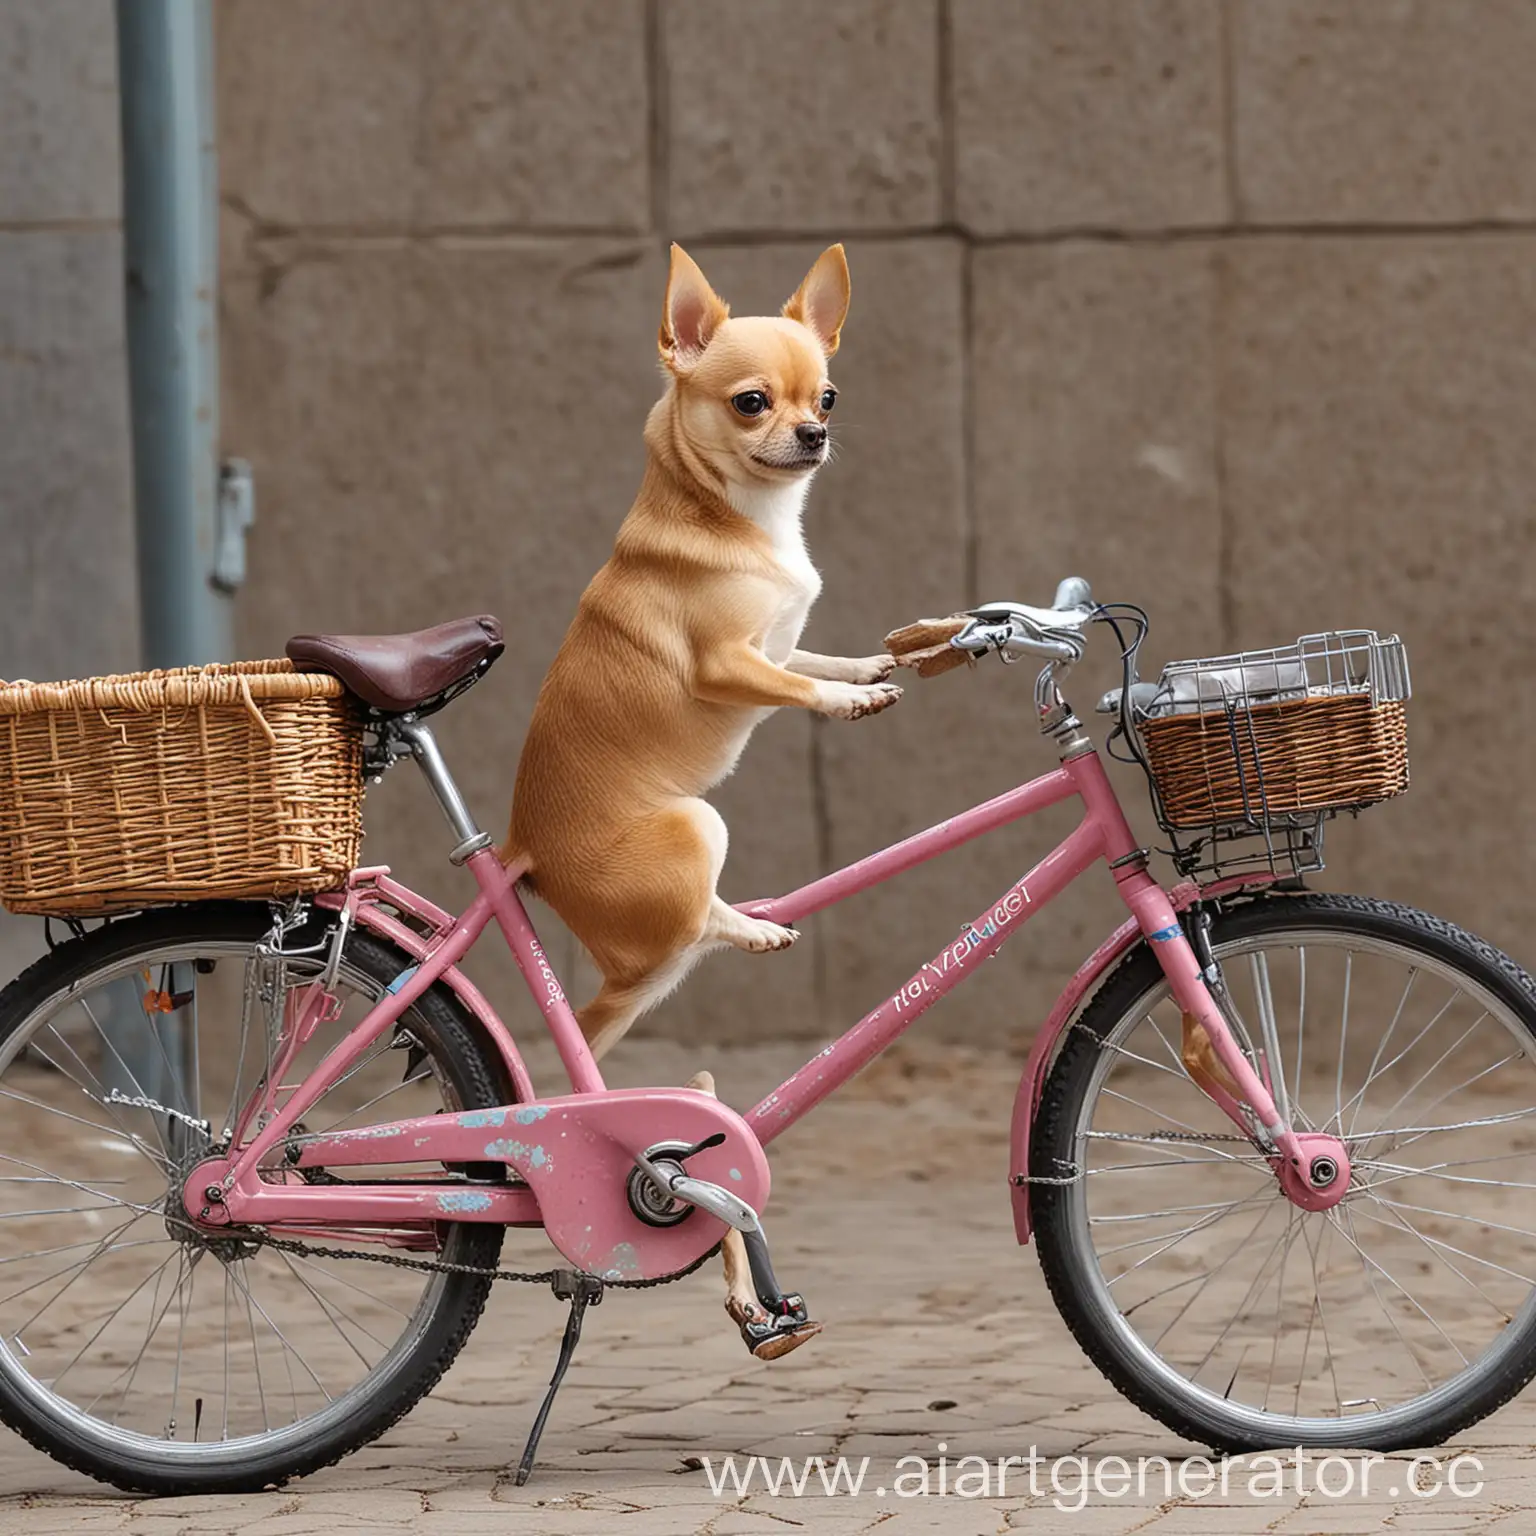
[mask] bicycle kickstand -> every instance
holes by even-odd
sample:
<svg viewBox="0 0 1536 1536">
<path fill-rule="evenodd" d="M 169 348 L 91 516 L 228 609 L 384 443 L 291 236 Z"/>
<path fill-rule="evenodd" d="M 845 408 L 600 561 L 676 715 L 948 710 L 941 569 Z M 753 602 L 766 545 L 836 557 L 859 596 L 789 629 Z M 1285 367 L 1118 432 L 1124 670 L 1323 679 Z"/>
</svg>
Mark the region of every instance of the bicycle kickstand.
<svg viewBox="0 0 1536 1536">
<path fill-rule="evenodd" d="M 569 1270 L 556 1271 L 551 1287 L 557 1299 L 569 1299 L 570 1308 L 554 1371 L 525 1445 L 515 1478 L 515 1484 L 520 1487 L 527 1482 L 533 1468 L 538 1446 L 557 1393 L 569 1366 L 580 1338 L 583 1318 L 587 1307 L 601 1303 L 604 1283 L 597 1277 Z"/>
</svg>

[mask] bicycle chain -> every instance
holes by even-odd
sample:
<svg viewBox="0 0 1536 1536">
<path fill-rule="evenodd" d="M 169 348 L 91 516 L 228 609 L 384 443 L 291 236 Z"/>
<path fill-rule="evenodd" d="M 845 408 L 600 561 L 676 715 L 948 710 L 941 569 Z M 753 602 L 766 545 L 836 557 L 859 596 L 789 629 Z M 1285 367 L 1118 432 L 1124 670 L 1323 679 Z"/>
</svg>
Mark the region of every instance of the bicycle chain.
<svg viewBox="0 0 1536 1536">
<path fill-rule="evenodd" d="M 405 1269 L 431 1273 L 463 1274 L 496 1281 L 551 1285 L 564 1273 L 582 1272 L 558 1269 L 527 1272 L 465 1264 L 444 1260 L 410 1258 L 403 1255 L 311 1244 L 240 1228 L 222 1229 L 218 1235 L 173 1216 L 171 1220 L 201 1240 L 248 1242 L 257 1246 L 310 1258 L 352 1259 Z M 684 1268 L 670 1275 L 645 1279 L 611 1279 L 593 1275 L 605 1288 L 626 1289 L 647 1289 L 671 1283 L 694 1273 L 720 1249 L 717 1243 Z"/>
</svg>

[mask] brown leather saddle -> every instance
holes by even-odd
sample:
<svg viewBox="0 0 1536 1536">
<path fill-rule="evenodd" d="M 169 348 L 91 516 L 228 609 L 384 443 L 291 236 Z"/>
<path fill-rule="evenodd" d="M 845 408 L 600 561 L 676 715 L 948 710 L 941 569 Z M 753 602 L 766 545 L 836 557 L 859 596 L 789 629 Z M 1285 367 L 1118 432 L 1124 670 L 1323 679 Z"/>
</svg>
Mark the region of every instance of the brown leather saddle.
<svg viewBox="0 0 1536 1536">
<path fill-rule="evenodd" d="M 502 626 L 496 617 L 481 615 L 454 620 L 412 633 L 369 636 L 299 634 L 288 641 L 285 653 L 300 672 L 326 672 L 338 678 L 350 692 L 383 715 L 434 710 L 480 678 L 505 648 Z"/>
</svg>

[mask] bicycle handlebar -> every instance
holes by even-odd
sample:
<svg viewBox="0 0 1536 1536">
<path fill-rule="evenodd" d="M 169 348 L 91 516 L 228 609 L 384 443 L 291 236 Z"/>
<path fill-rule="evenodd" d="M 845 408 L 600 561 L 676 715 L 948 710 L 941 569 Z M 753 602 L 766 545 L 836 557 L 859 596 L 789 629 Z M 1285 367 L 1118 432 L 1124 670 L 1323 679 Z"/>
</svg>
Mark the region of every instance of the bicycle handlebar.
<svg viewBox="0 0 1536 1536">
<path fill-rule="evenodd" d="M 971 622 L 949 641 L 953 647 L 978 655 L 994 649 L 1006 655 L 1033 654 L 1064 663 L 1073 663 L 1083 656 L 1086 644 L 1080 631 L 1098 611 L 1088 582 L 1081 577 L 1068 577 L 1059 584 L 1052 607 L 1044 608 L 1009 602 L 988 603 L 969 611 Z"/>
</svg>

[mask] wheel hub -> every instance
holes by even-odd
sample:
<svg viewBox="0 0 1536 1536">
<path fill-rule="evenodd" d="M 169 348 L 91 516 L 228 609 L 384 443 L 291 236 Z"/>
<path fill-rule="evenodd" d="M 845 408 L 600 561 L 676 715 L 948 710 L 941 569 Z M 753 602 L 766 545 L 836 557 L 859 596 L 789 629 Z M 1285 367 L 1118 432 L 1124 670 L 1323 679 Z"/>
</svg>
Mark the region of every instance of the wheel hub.
<svg viewBox="0 0 1536 1536">
<path fill-rule="evenodd" d="M 248 1257 L 260 1247 L 259 1241 L 239 1236 L 217 1234 L 206 1227 L 207 1213 L 224 1202 L 220 1185 L 193 1180 L 194 1172 L 211 1158 L 218 1158 L 227 1150 L 205 1143 L 189 1147 L 171 1166 L 164 1218 L 168 1236 L 192 1250 L 206 1250 L 225 1263 Z M 188 1202 L 189 1185 L 193 1194 L 202 1196 L 193 1211 Z"/>
<path fill-rule="evenodd" d="M 1309 1211 L 1325 1211 L 1337 1205 L 1348 1191 L 1351 1178 L 1351 1168 L 1345 1145 L 1337 1138 L 1319 1133 L 1298 1134 L 1299 1158 L 1294 1162 L 1287 1160 L 1281 1163 L 1278 1176 L 1281 1189 L 1296 1206 Z"/>
</svg>

